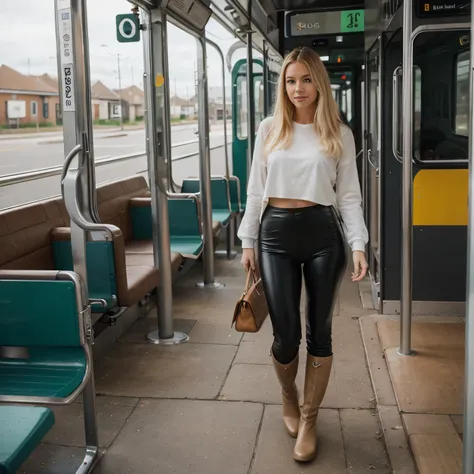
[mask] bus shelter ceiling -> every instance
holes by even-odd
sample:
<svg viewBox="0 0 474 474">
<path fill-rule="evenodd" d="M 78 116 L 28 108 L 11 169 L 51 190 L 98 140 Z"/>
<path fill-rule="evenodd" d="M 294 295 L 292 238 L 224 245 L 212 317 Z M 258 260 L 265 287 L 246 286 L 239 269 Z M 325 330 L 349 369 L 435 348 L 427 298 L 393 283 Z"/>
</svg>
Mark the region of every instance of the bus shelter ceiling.
<svg viewBox="0 0 474 474">
<path fill-rule="evenodd" d="M 265 0 L 261 1 L 262 5 L 270 3 L 276 11 L 289 11 L 323 9 L 329 8 L 334 9 L 358 7 L 364 1 L 346 0 Z"/>
</svg>

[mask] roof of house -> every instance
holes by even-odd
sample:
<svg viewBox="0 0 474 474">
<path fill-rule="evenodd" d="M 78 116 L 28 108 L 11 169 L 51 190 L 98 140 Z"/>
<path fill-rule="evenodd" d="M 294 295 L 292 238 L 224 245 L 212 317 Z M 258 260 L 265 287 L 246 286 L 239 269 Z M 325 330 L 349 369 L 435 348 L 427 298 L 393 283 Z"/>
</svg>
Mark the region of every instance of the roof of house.
<svg viewBox="0 0 474 474">
<path fill-rule="evenodd" d="M 125 101 L 132 105 L 144 105 L 145 98 L 144 95 L 144 91 L 137 86 L 133 85 L 133 86 L 128 87 L 121 90 L 115 89 L 114 92 L 119 95 Z"/>
<path fill-rule="evenodd" d="M 119 100 L 119 95 L 117 94 L 106 86 L 100 81 L 96 81 L 92 86 L 92 99 L 103 100 Z"/>
<path fill-rule="evenodd" d="M 55 77 L 53 77 L 48 74 L 44 74 L 40 76 L 37 76 L 40 80 L 52 87 L 57 91 L 58 89 L 58 79 Z"/>
<path fill-rule="evenodd" d="M 170 105 L 175 106 L 187 106 L 191 107 L 194 106 L 194 97 L 189 98 L 188 100 L 184 99 L 181 98 L 177 96 L 173 96 L 170 100 Z"/>
<path fill-rule="evenodd" d="M 45 80 L 41 77 L 29 75 L 25 75 L 6 65 L 0 65 L 0 89 L 31 93 L 33 92 L 39 95 L 58 95 L 58 90 L 57 83 L 55 86 L 50 83 L 49 79 Z"/>
</svg>

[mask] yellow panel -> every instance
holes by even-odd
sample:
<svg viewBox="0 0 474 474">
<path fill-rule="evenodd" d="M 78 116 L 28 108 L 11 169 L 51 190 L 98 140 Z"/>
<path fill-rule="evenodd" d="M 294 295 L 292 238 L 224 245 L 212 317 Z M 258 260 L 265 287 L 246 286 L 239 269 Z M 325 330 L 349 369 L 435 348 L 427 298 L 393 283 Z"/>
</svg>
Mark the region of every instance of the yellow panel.
<svg viewBox="0 0 474 474">
<path fill-rule="evenodd" d="M 417 173 L 414 179 L 413 198 L 413 225 L 420 226 L 467 226 L 468 222 L 468 169 L 431 169 L 429 170 L 422 170 Z"/>
</svg>

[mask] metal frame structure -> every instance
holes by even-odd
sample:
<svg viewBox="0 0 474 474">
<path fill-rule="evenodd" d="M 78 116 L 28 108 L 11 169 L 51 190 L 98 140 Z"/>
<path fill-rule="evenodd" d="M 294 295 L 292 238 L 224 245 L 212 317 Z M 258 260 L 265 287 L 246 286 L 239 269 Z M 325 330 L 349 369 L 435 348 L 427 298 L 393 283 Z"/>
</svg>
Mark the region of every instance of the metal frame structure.
<svg viewBox="0 0 474 474">
<path fill-rule="evenodd" d="M 104 300 L 91 300 L 88 293 L 86 255 L 87 232 L 104 232 L 104 226 L 99 223 L 95 193 L 95 179 L 92 149 L 92 126 L 90 100 L 89 59 L 87 29 L 86 0 L 56 0 L 55 4 L 58 59 L 60 74 L 60 92 L 64 121 L 64 145 L 66 157 L 61 174 L 61 188 L 65 204 L 71 219 L 71 238 L 74 272 L 42 271 L 35 272 L 21 271 L 1 271 L 1 279 L 28 280 L 34 279 L 53 280 L 68 280 L 74 283 L 77 306 L 79 339 L 84 351 L 86 366 L 83 378 L 77 388 L 65 398 L 17 396 L 0 397 L 2 401 L 26 403 L 62 405 L 72 403 L 82 392 L 83 400 L 86 453 L 83 461 L 76 472 L 80 474 L 86 474 L 92 471 L 98 458 L 99 443 L 95 399 L 95 383 L 93 369 L 92 347 L 93 333 L 91 317 L 91 304 L 107 305 Z M 78 165 L 74 169 L 72 164 L 78 157 Z"/>
<path fill-rule="evenodd" d="M 200 147 L 200 185 L 203 229 L 204 239 L 204 249 L 203 253 L 204 273 L 202 282 L 197 283 L 197 287 L 202 287 L 221 288 L 222 284 L 214 281 L 214 260 L 212 208 L 211 185 L 210 160 L 209 129 L 208 92 L 206 42 L 205 36 L 197 36 L 195 33 L 198 45 L 198 59 L 197 63 L 198 71 L 198 115 Z"/>
<path fill-rule="evenodd" d="M 468 208 L 469 212 L 467 257 L 468 261 L 467 273 L 466 310 L 465 359 L 465 375 L 463 450 L 463 474 L 471 474 L 474 470 L 474 452 L 472 448 L 474 444 L 474 375 L 472 371 L 474 364 L 474 264 L 474 174 L 473 166 L 474 160 L 474 147 L 473 143 L 474 131 L 474 50 L 471 45 L 470 52 L 469 85 L 469 137 L 469 199 Z M 471 39 L 474 32 L 474 10 L 471 9 Z"/>
<path fill-rule="evenodd" d="M 379 310 L 379 290 L 382 278 L 380 271 L 378 282 L 375 270 L 375 261 L 380 267 L 381 243 L 381 172 L 382 162 L 381 158 L 382 150 L 382 99 L 381 95 L 383 76 L 383 38 L 379 35 L 366 53 L 364 64 L 365 77 L 363 95 L 364 104 L 363 111 L 364 130 L 363 145 L 364 153 L 362 177 L 364 204 L 364 218 L 369 227 L 370 240 L 367 258 L 369 265 L 369 276 L 371 283 L 372 300 L 375 309 Z M 376 113 L 378 121 L 376 126 L 377 142 L 373 141 L 373 126 L 372 113 L 374 98 L 376 102 Z M 375 74 L 378 86 L 378 90 L 374 96 L 373 92 L 373 85 Z M 376 233 L 378 249 L 374 248 L 372 240 Z M 377 163 L 373 161 L 374 148 L 377 152 Z M 374 62 L 378 68 L 376 74 L 373 66 Z M 378 209 L 374 208 L 376 202 Z M 378 253 L 377 258 L 376 249 Z"/>
<path fill-rule="evenodd" d="M 413 132 L 412 128 L 413 116 L 413 98 L 412 94 L 413 88 L 413 53 L 412 30 L 412 18 L 413 6 L 411 0 L 405 0 L 403 4 L 403 66 L 402 77 L 404 92 L 402 99 L 402 113 L 404 117 L 402 135 L 403 144 L 402 161 L 403 166 L 402 179 L 402 265 L 401 290 L 400 343 L 399 354 L 408 355 L 412 354 L 411 347 L 412 292 L 413 256 L 413 226 L 412 193 L 413 181 L 412 158 L 412 148 Z"/>
<path fill-rule="evenodd" d="M 222 75 L 223 97 L 223 113 L 224 135 L 225 161 L 225 178 L 227 181 L 227 190 L 229 206 L 229 211 L 232 212 L 230 208 L 230 179 L 238 180 L 238 178 L 230 175 L 230 162 L 228 150 L 229 145 L 227 131 L 227 105 L 226 101 L 225 58 L 222 50 L 218 44 L 206 37 L 206 42 L 210 45 L 214 47 L 221 59 L 222 65 Z M 236 256 L 236 252 L 232 250 L 234 246 L 235 220 L 232 216 L 226 230 L 227 247 L 225 253 L 227 258 L 231 259 Z M 217 250 L 214 255 L 219 256 L 223 253 Z M 238 190 L 240 187 L 239 182 L 237 184 Z"/>
<path fill-rule="evenodd" d="M 401 162 L 403 167 L 402 194 L 402 258 L 400 315 L 400 348 L 399 353 L 403 355 L 410 355 L 415 354 L 411 348 L 411 325 L 413 309 L 413 299 L 412 294 L 413 286 L 413 156 L 413 73 L 414 67 L 413 63 L 414 45 L 416 38 L 422 33 L 432 31 L 448 31 L 468 29 L 472 26 L 466 23 L 440 23 L 432 25 L 421 25 L 412 31 L 413 11 L 412 2 L 405 0 L 403 7 L 403 56 L 402 79 L 403 83 L 402 110 L 403 121 L 402 136 L 403 149 Z M 438 160 L 437 164 L 465 163 L 465 160 Z M 450 304 L 448 308 L 453 309 L 455 305 Z"/>
<path fill-rule="evenodd" d="M 151 17 L 151 12 L 144 10 L 145 16 L 144 46 L 145 68 L 144 78 L 146 105 L 146 116 L 148 168 L 150 179 L 150 184 L 152 207 L 153 242 L 155 266 L 159 268 L 161 277 L 158 292 L 157 310 L 158 314 L 158 329 L 147 335 L 149 341 L 156 344 L 171 345 L 186 342 L 189 338 L 186 334 L 175 332 L 173 325 L 172 288 L 171 257 L 167 200 L 169 193 L 164 182 L 161 169 L 166 151 L 165 132 L 162 118 L 164 106 L 163 93 L 160 95 L 161 103 L 158 107 L 156 95 L 151 92 L 155 90 L 155 78 L 159 74 L 163 74 L 163 55 L 161 50 L 154 48 L 154 40 L 155 34 L 161 42 L 162 33 L 161 24 L 154 24 Z M 156 113 L 159 106 L 161 114 Z M 153 63 L 158 69 L 153 70 Z"/>
<path fill-rule="evenodd" d="M 95 175 L 93 151 L 92 130 L 91 92 L 86 0 L 55 0 L 56 39 L 57 39 L 60 100 L 62 105 L 63 121 L 64 150 L 66 157 L 65 164 L 72 173 L 71 164 L 77 154 L 78 160 L 74 185 L 66 190 L 68 197 L 72 194 L 76 204 L 90 223 L 97 223 L 99 220 L 95 190 Z M 81 280 L 82 305 L 77 309 L 89 308 L 85 316 L 89 320 L 84 322 L 84 329 L 87 340 L 85 348 L 90 360 L 90 374 L 93 373 L 91 350 L 92 330 L 90 318 L 90 306 L 87 282 L 86 253 L 86 231 L 75 222 L 71 220 L 71 241 L 74 271 Z M 86 446 L 86 458 L 77 473 L 84 474 L 91 471 L 97 458 L 98 448 L 98 431 L 96 421 L 95 396 L 95 382 L 92 375 L 83 389 Z M 67 172 L 63 174 L 67 179 Z"/>
<path fill-rule="evenodd" d="M 249 30 L 247 34 L 247 103 L 248 101 L 247 111 L 248 115 L 247 120 L 247 138 L 248 142 L 247 155 L 247 182 L 248 182 L 250 174 L 253 157 L 253 153 L 255 142 L 255 93 L 253 77 L 253 56 L 252 33 L 249 25 Z"/>
</svg>

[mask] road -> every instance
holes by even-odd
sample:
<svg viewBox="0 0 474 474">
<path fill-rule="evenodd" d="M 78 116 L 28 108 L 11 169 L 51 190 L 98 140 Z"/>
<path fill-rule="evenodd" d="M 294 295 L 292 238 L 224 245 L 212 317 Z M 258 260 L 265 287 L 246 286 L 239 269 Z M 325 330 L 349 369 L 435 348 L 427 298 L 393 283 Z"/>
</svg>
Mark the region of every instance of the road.
<svg viewBox="0 0 474 474">
<path fill-rule="evenodd" d="M 48 136 L 36 136 L 21 138 L 1 138 L 0 143 L 0 176 L 61 165 L 64 159 L 62 134 L 48 134 Z M 182 146 L 178 144 L 198 139 L 197 125 L 178 125 L 172 127 L 172 143 L 173 173 L 174 181 L 180 183 L 186 176 L 199 176 L 199 162 L 198 155 L 180 160 L 181 156 L 198 152 L 198 143 Z M 129 131 L 100 131 L 94 133 L 94 149 L 95 159 L 137 153 L 145 150 L 145 130 L 131 130 Z M 17 205 L 59 194 L 60 190 L 59 176 L 47 178 L 0 188 L 0 209 Z M 147 159 L 145 155 L 134 159 L 95 168 L 97 184 L 107 181 L 139 173 L 147 176 Z M 211 151 L 211 170 L 213 174 L 221 174 L 225 171 L 224 148 L 220 147 Z M 224 144 L 224 129 L 222 124 L 211 126 L 210 142 L 212 148 Z M 228 124 L 229 144 L 231 141 L 230 128 Z"/>
</svg>

